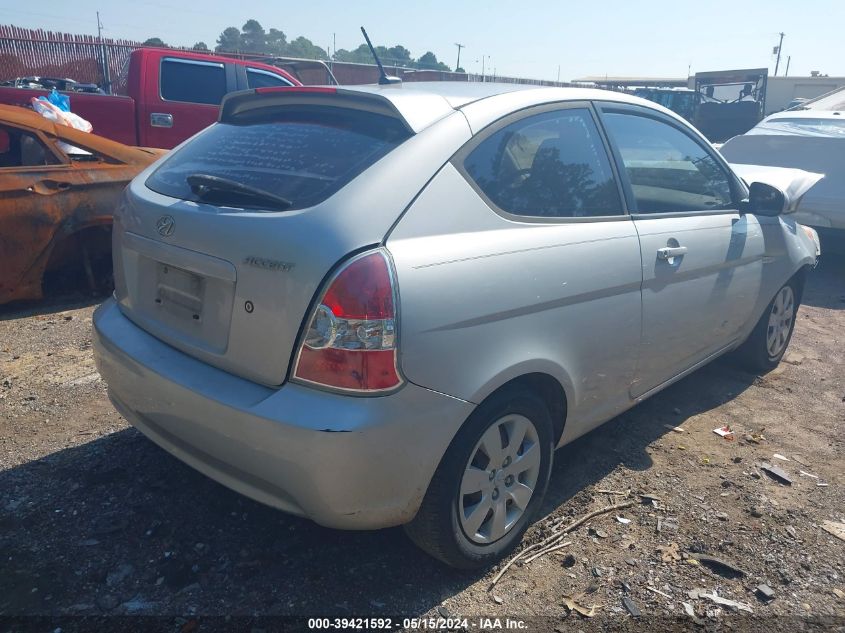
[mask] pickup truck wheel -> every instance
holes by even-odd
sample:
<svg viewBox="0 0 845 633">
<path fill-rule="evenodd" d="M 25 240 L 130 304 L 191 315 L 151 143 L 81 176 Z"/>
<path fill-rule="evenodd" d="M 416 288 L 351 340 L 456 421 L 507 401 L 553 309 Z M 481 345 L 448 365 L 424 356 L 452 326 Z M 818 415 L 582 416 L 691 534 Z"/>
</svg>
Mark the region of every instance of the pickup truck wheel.
<svg viewBox="0 0 845 633">
<path fill-rule="evenodd" d="M 797 282 L 793 279 L 780 288 L 764 312 L 748 339 L 736 350 L 739 362 L 752 372 L 765 373 L 775 368 L 781 360 L 790 342 L 799 305 L 800 290 Z"/>
<path fill-rule="evenodd" d="M 553 444 L 552 424 L 548 408 L 536 394 L 522 389 L 509 389 L 496 394 L 479 406 L 458 433 L 441 461 L 415 519 L 405 527 L 406 533 L 424 551 L 453 567 L 471 569 L 491 565 L 515 548 L 536 514 L 545 494 L 552 462 Z"/>
</svg>

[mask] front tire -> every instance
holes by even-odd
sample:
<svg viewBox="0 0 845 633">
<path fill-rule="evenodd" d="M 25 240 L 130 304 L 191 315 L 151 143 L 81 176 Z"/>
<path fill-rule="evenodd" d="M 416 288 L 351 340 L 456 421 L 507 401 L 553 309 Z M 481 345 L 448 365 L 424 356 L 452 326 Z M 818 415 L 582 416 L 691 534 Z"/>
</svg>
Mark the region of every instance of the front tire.
<svg viewBox="0 0 845 633">
<path fill-rule="evenodd" d="M 800 302 L 800 286 L 793 278 L 779 289 L 775 296 L 769 304 L 748 339 L 737 350 L 737 356 L 743 366 L 755 373 L 765 373 L 772 370 L 780 363 L 791 339 Z"/>
<path fill-rule="evenodd" d="M 546 491 L 553 457 L 553 437 L 551 417 L 547 406 L 536 394 L 522 389 L 508 389 L 492 396 L 476 409 L 458 433 L 440 463 L 415 519 L 404 527 L 406 532 L 418 547 L 452 567 L 470 569 L 490 566 L 515 548 L 538 511 Z"/>
</svg>

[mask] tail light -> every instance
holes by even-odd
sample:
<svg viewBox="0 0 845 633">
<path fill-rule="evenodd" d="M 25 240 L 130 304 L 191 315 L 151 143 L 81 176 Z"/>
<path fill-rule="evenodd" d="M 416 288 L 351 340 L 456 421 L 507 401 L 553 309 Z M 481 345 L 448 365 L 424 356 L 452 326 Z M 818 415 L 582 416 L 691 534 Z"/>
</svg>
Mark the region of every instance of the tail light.
<svg viewBox="0 0 845 633">
<path fill-rule="evenodd" d="M 300 345 L 295 363 L 294 378 L 301 381 L 335 389 L 359 392 L 375 392 L 391 390 L 403 382 L 397 369 L 396 326 L 396 294 L 390 262 L 384 250 L 377 250 L 352 259 L 332 278 L 312 314 Z"/>
</svg>

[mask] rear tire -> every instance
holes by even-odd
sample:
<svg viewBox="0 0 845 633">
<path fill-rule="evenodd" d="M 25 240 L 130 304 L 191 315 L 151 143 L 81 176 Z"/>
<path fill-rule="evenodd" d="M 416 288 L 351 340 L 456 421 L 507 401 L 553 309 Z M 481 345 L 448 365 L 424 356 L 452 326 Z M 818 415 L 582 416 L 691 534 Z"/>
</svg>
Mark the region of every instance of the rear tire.
<svg viewBox="0 0 845 633">
<path fill-rule="evenodd" d="M 755 373 L 765 373 L 775 368 L 780 362 L 788 347 L 793 332 L 800 300 L 800 285 L 794 278 L 779 289 L 775 296 L 769 304 L 747 340 L 736 351 L 736 358 L 742 366 Z"/>
<path fill-rule="evenodd" d="M 553 457 L 553 428 L 548 407 L 536 394 L 521 388 L 512 388 L 493 395 L 475 410 L 455 437 L 437 469 L 415 519 L 405 526 L 406 533 L 418 547 L 452 567 L 470 569 L 488 566 L 498 561 L 515 548 L 538 511 L 546 491 Z"/>
</svg>

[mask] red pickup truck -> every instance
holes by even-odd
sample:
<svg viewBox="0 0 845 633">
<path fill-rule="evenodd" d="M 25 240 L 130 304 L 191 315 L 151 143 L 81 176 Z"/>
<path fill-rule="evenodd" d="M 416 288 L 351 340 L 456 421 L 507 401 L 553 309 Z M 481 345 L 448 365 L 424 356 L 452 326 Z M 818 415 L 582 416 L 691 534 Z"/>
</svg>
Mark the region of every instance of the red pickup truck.
<svg viewBox="0 0 845 633">
<path fill-rule="evenodd" d="M 170 49 L 141 48 L 133 51 L 115 83 L 115 95 L 77 92 L 68 92 L 72 111 L 92 123 L 94 133 L 128 145 L 170 149 L 215 121 L 222 98 L 229 92 L 260 87 L 302 85 L 292 75 L 277 67 L 256 62 Z M 31 97 L 45 95 L 48 91 L 0 86 L 0 104 L 28 106 Z"/>
</svg>

